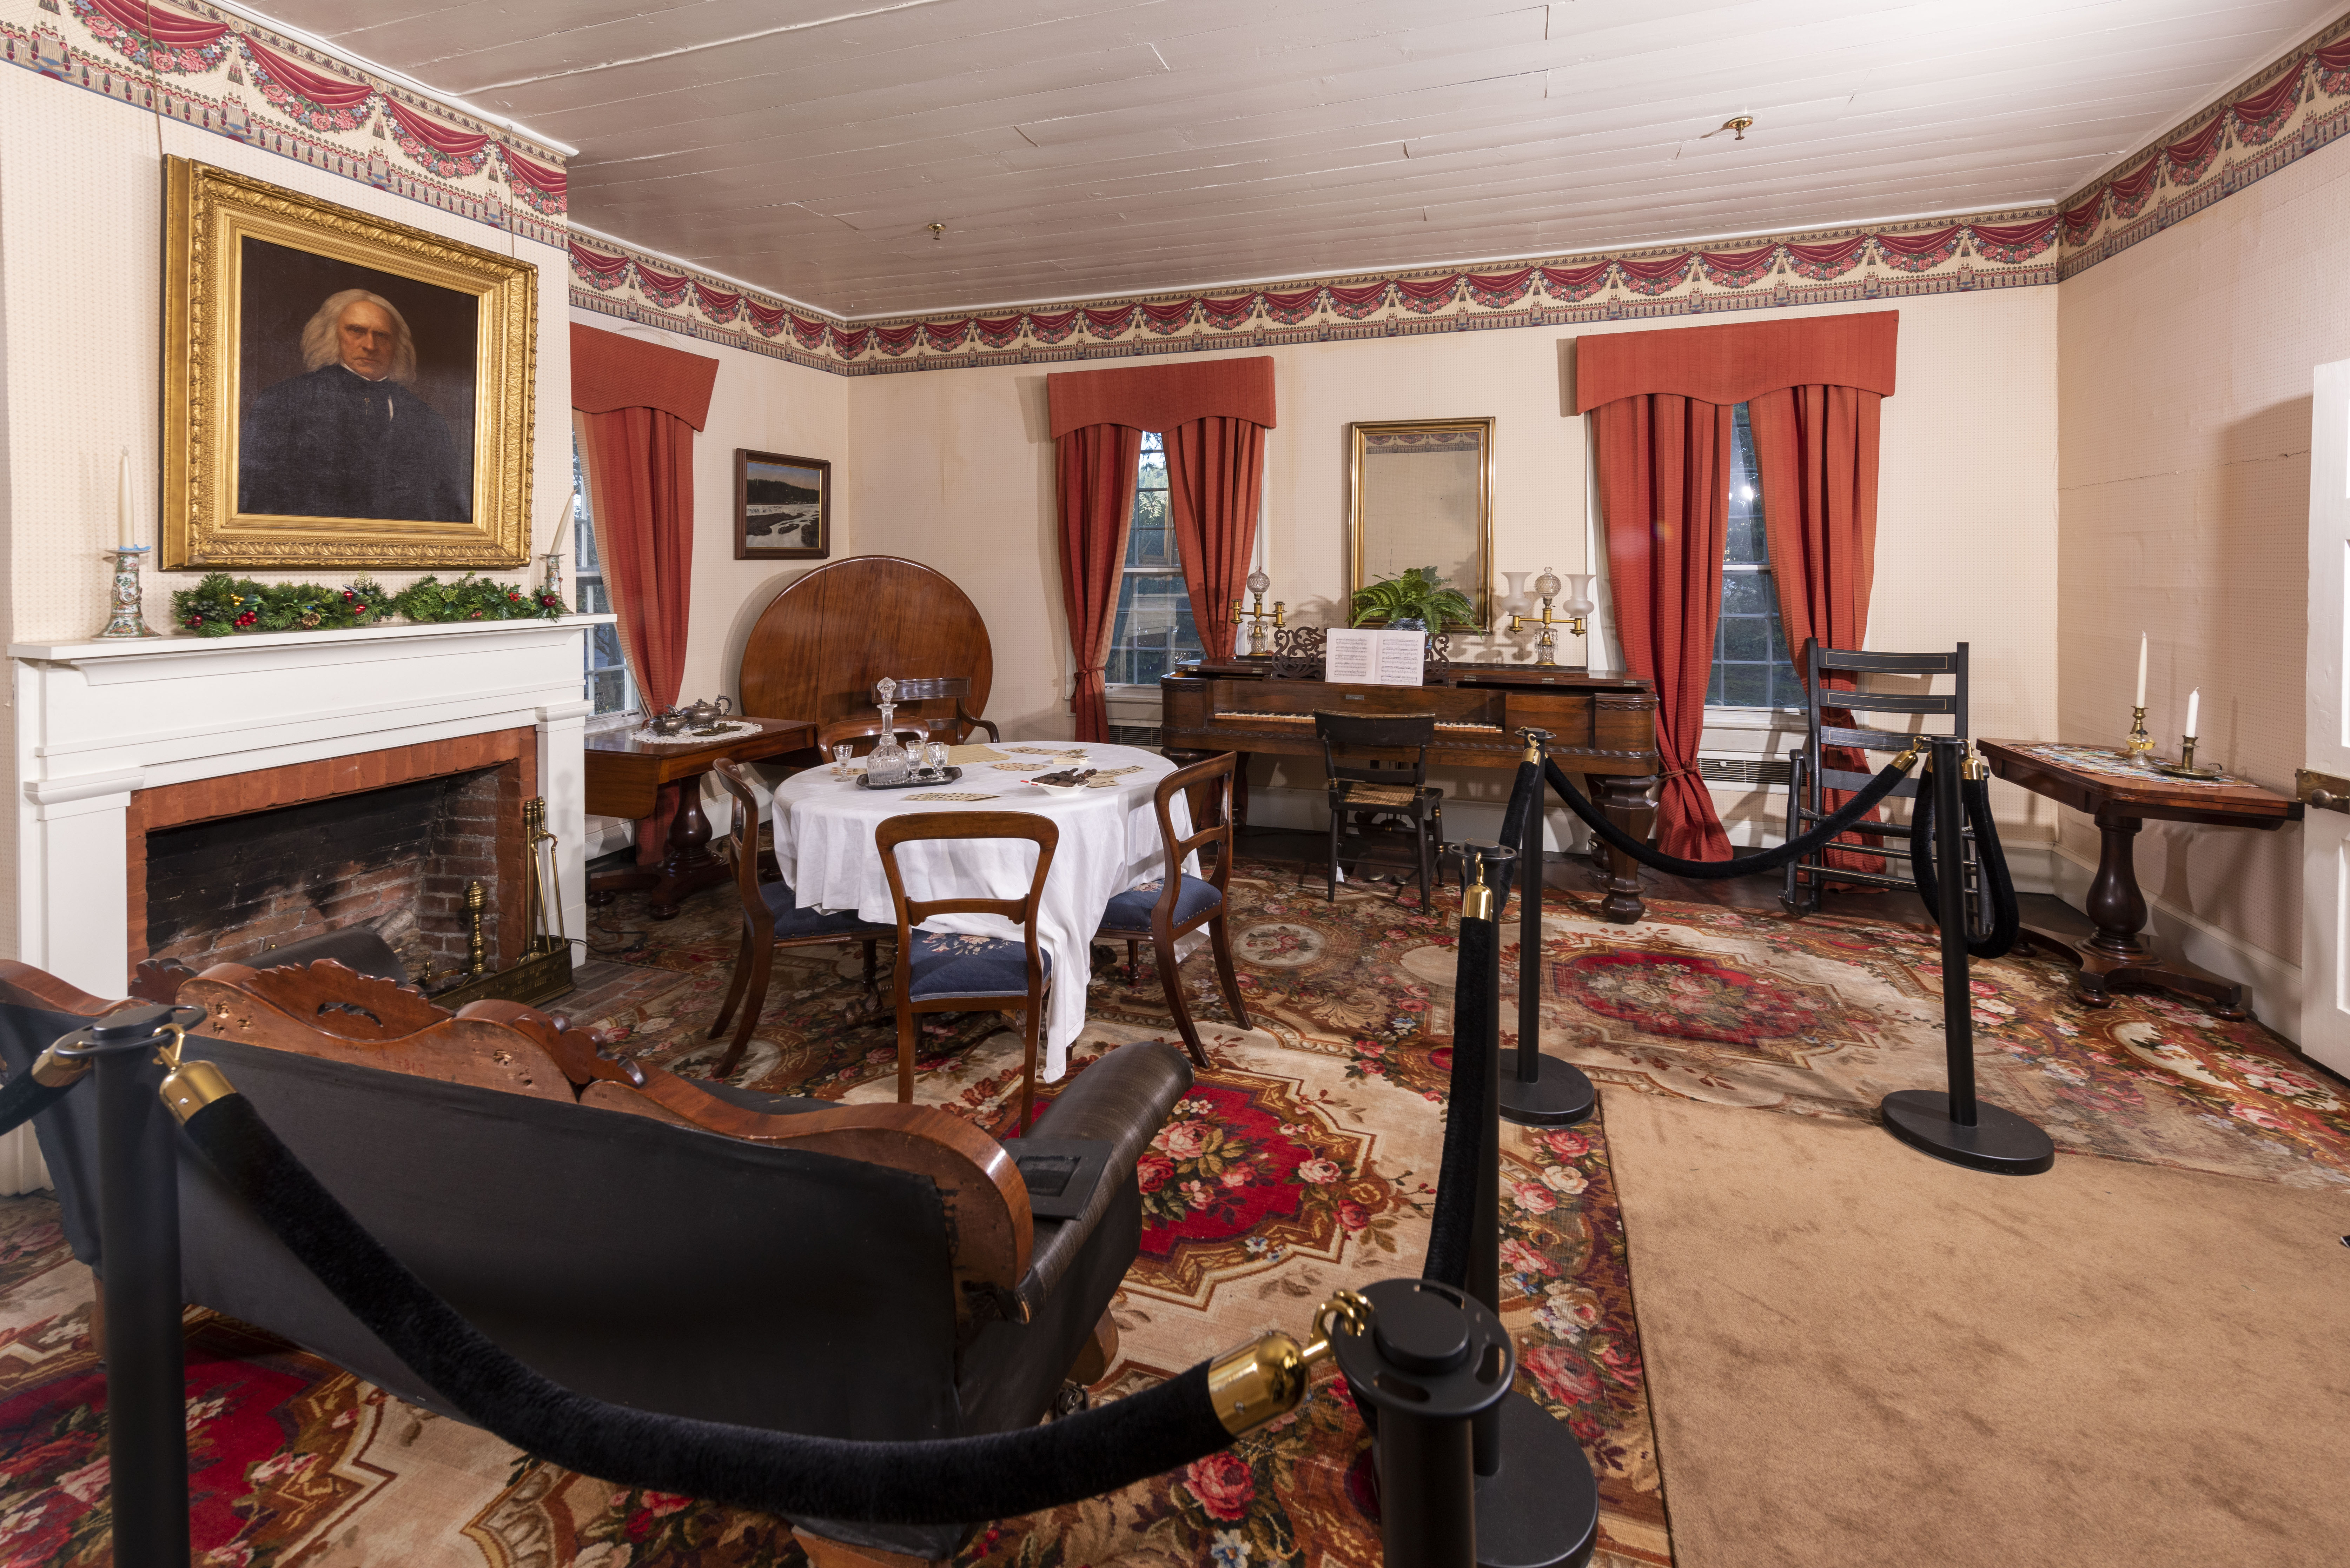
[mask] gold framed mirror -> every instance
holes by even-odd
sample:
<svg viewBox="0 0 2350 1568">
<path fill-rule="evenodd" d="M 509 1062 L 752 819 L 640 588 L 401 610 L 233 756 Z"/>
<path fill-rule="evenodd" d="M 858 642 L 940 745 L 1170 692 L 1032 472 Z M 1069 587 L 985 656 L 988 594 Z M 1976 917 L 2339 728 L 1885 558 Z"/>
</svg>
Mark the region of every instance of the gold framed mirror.
<svg viewBox="0 0 2350 1568">
<path fill-rule="evenodd" d="M 1459 590 L 1473 607 L 1472 620 L 1447 622 L 1450 629 L 1482 629 L 1491 621 L 1492 453 L 1495 421 L 1488 417 L 1422 421 L 1357 421 L 1350 425 L 1352 511 L 1349 596 L 1373 583 L 1399 576 L 1409 568 L 1433 567 L 1445 587 Z"/>
</svg>

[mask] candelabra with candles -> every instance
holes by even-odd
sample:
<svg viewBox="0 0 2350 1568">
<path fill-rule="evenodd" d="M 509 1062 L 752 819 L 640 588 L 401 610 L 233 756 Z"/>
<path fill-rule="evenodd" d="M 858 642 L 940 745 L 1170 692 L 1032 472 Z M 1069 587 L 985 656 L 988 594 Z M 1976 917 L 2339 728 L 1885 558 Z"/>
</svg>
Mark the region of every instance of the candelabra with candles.
<svg viewBox="0 0 2350 1568">
<path fill-rule="evenodd" d="M 1527 625 L 1542 628 L 1536 643 L 1537 667 L 1555 667 L 1555 627 L 1565 627 L 1577 636 L 1586 635 L 1587 618 L 1596 607 L 1587 596 L 1593 574 L 1567 574 L 1574 586 L 1573 597 L 1565 605 L 1565 615 L 1554 620 L 1551 607 L 1562 590 L 1562 581 L 1551 568 L 1546 567 L 1532 587 L 1542 600 L 1542 613 L 1538 618 L 1513 613 L 1508 628 L 1513 635 Z"/>
<path fill-rule="evenodd" d="M 1266 639 L 1265 620 L 1269 616 L 1275 628 L 1285 627 L 1285 605 L 1281 601 L 1275 601 L 1271 611 L 1265 610 L 1263 596 L 1271 585 L 1269 576 L 1261 569 L 1251 573 L 1246 580 L 1246 586 L 1254 601 L 1254 607 L 1244 610 L 1239 598 L 1232 601 L 1232 615 L 1235 626 L 1246 619 L 1249 623 L 1249 658 L 1264 657 Z"/>
</svg>

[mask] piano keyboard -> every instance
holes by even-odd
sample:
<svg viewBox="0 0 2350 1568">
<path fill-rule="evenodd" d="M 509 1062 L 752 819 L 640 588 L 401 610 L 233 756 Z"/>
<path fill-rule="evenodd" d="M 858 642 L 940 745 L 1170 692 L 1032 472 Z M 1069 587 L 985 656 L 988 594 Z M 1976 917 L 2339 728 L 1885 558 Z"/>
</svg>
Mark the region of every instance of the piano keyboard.
<svg viewBox="0 0 2350 1568">
<path fill-rule="evenodd" d="M 1252 722 L 1311 724 L 1315 716 L 1310 713 L 1228 711 L 1215 711 L 1211 716 L 1218 721 Z M 1500 735 L 1505 733 L 1502 726 L 1488 723 L 1451 722 L 1439 720 L 1434 727 L 1439 730 L 1462 731 Z"/>
</svg>

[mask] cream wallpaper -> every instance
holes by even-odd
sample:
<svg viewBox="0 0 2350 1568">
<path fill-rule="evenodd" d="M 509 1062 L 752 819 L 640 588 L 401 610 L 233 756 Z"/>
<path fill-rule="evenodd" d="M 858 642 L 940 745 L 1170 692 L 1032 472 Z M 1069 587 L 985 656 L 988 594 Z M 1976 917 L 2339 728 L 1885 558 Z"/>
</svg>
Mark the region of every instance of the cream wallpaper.
<svg viewBox="0 0 2350 1568">
<path fill-rule="evenodd" d="M 2061 722 L 2066 739 L 2117 742 L 2126 732 L 2138 635 L 2151 635 L 2148 731 L 2174 748 L 2190 689 L 2202 691 L 2201 755 L 2269 788 L 2290 792 L 2303 753 L 2311 369 L 2350 355 L 2350 314 L 2337 268 L 2324 263 L 2350 223 L 2350 145 L 2334 142 L 2060 285 Z M 2293 965 L 2300 961 L 2301 833 L 2147 825 L 2137 861 L 2148 897 Z M 2098 836 L 2088 819 L 2066 812 L 2062 838 L 2067 855 L 2094 865 Z"/>
</svg>

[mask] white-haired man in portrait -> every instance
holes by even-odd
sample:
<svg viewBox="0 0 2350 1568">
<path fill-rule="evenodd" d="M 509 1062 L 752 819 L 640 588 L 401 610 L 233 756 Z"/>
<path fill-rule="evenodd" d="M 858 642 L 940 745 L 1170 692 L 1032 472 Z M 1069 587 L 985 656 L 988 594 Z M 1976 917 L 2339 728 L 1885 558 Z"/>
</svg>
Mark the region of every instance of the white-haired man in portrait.
<svg viewBox="0 0 2350 1568">
<path fill-rule="evenodd" d="M 306 325 L 301 342 L 307 373 L 278 381 L 255 396 L 240 430 L 238 509 L 247 514 L 459 522 L 471 521 L 471 483 L 441 416 L 412 389 L 417 358 L 410 327 L 398 309 L 377 294 L 354 287 L 329 296 Z"/>
</svg>

